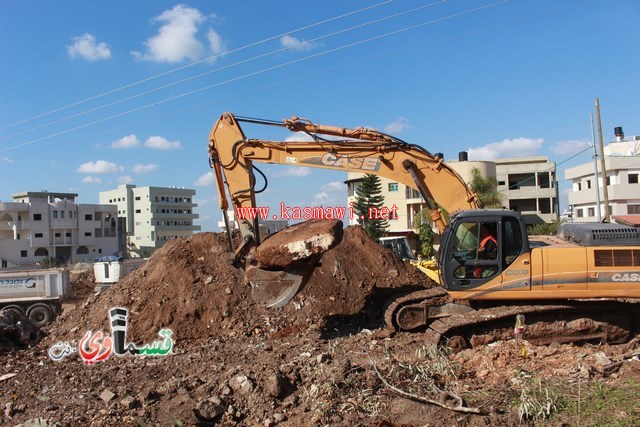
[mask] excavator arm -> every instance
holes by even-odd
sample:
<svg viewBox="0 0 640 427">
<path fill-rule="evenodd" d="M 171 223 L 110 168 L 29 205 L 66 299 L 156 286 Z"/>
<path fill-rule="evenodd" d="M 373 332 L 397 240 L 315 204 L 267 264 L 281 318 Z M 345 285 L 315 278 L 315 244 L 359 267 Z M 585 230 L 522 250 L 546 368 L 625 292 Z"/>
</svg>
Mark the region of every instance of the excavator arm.
<svg viewBox="0 0 640 427">
<path fill-rule="evenodd" d="M 216 123 L 211 132 L 208 146 L 210 162 L 213 168 L 222 211 L 228 210 L 227 190 L 234 210 L 240 207 L 256 208 L 256 181 L 254 162 L 290 165 L 376 174 L 406 185 L 419 191 L 429 207 L 432 220 L 441 233 L 447 225 L 441 209 L 451 214 L 458 210 L 479 208 L 478 199 L 458 174 L 439 157 L 433 155 L 424 148 L 404 142 L 389 135 L 363 128 L 353 129 L 317 125 L 297 117 L 281 122 L 276 122 L 238 118 L 230 113 L 224 113 Z M 267 125 L 283 126 L 294 132 L 302 132 L 311 136 L 313 140 L 288 141 L 270 141 L 259 139 L 247 139 L 239 124 L 243 121 Z M 251 236 L 258 242 L 257 230 L 250 220 L 240 220 L 240 229 L 243 236 Z M 321 136 L 333 137 L 327 139 Z"/>
<path fill-rule="evenodd" d="M 230 113 L 224 113 L 212 128 L 208 145 L 209 160 L 214 174 L 220 205 L 227 224 L 227 232 L 231 231 L 226 214 L 230 200 L 244 242 L 235 250 L 234 261 L 244 260 L 250 250 L 260 244 L 260 239 L 257 219 L 248 219 L 237 213 L 256 207 L 256 193 L 263 190 L 255 186 L 266 182 L 266 176 L 258 180 L 255 172 L 262 174 L 253 162 L 309 167 L 375 174 L 406 185 L 419 191 L 429 207 L 431 218 L 441 234 L 446 226 L 446 218 L 443 214 L 443 210 L 451 214 L 459 210 L 479 208 L 478 199 L 459 175 L 438 156 L 419 146 L 407 143 L 392 136 L 366 128 L 351 129 L 313 124 L 308 120 L 295 117 L 281 122 L 236 117 Z M 307 134 L 306 138 L 298 140 L 272 141 L 247 138 L 240 126 L 240 122 L 284 127 L 293 132 Z M 301 282 L 292 274 L 288 283 L 282 293 L 292 296 Z M 233 251 L 232 239 L 229 233 L 229 242 Z M 277 299 L 277 304 L 282 306 L 282 299 Z M 261 271 L 262 278 L 269 275 Z"/>
</svg>

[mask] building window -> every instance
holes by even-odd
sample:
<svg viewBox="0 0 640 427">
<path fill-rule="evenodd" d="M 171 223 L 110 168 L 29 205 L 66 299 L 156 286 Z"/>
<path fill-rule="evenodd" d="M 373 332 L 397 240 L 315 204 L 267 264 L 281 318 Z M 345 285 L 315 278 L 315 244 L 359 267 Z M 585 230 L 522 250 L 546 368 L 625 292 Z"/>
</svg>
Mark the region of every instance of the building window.
<svg viewBox="0 0 640 427">
<path fill-rule="evenodd" d="M 70 232 L 66 232 L 68 233 L 65 233 L 66 238 L 67 237 L 71 237 L 71 233 Z"/>
<path fill-rule="evenodd" d="M 591 189 L 591 182 L 592 181 L 588 180 L 587 179 L 586 184 L 587 189 Z"/>
<path fill-rule="evenodd" d="M 55 233 L 54 236 L 57 237 L 61 237 L 61 233 Z"/>
<path fill-rule="evenodd" d="M 137 214 L 141 213 L 141 210 L 140 209 L 136 209 L 135 212 L 135 213 L 139 213 Z"/>
<path fill-rule="evenodd" d="M 589 208 L 587 209 L 588 213 L 587 215 L 590 217 L 594 217 L 595 215 L 595 208 Z"/>
<path fill-rule="evenodd" d="M 390 192 L 394 192 L 398 191 L 398 183 L 389 183 L 388 186 L 388 191 Z"/>
<path fill-rule="evenodd" d="M 21 257 L 27 257 L 28 255 L 28 251 L 26 250 L 21 250 Z"/>
<path fill-rule="evenodd" d="M 135 199 L 136 200 L 141 200 L 141 197 L 140 196 L 136 196 Z"/>
<path fill-rule="evenodd" d="M 606 184 L 607 186 L 611 185 L 611 180 L 609 176 L 607 176 L 606 179 Z"/>
<path fill-rule="evenodd" d="M 630 214 L 640 214 L 640 205 L 627 205 L 627 213 Z"/>
<path fill-rule="evenodd" d="M 53 212 L 53 217 L 54 219 L 58 218 L 58 212 L 59 211 L 55 210 Z"/>
<path fill-rule="evenodd" d="M 65 211 L 60 211 L 61 217 L 61 219 L 64 219 L 65 217 Z"/>
<path fill-rule="evenodd" d="M 34 214 L 33 217 L 34 221 L 41 221 L 42 219 L 42 215 L 38 213 L 36 214 Z"/>
<path fill-rule="evenodd" d="M 628 183 L 631 184 L 638 184 L 639 180 L 639 174 L 637 173 L 633 174 L 629 174 L 628 177 Z"/>
<path fill-rule="evenodd" d="M 581 183 L 577 183 L 577 191 L 581 191 L 582 190 L 582 186 Z"/>
<path fill-rule="evenodd" d="M 43 237 L 43 233 L 35 233 L 35 238 L 41 238 Z"/>
<path fill-rule="evenodd" d="M 583 211 L 583 209 L 577 209 L 576 214 L 576 215 L 578 218 L 582 218 L 584 216 Z"/>
<path fill-rule="evenodd" d="M 85 214 L 85 220 L 89 221 L 93 220 L 93 218 L 92 214 Z"/>
<path fill-rule="evenodd" d="M 93 234 L 90 232 L 86 232 L 85 231 L 84 236 L 89 237 Z"/>
</svg>

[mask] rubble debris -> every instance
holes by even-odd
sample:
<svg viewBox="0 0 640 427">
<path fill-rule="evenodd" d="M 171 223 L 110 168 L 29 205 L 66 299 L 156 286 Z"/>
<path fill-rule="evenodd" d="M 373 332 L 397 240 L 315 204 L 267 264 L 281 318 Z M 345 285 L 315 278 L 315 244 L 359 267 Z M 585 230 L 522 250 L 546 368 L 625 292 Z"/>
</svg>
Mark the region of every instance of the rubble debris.
<svg viewBox="0 0 640 427">
<path fill-rule="evenodd" d="M 41 339 L 42 335 L 40 328 L 33 324 L 26 315 L 10 309 L 5 309 L 0 312 L 0 352 L 4 351 L 6 352 L 10 351 L 14 348 L 23 348 L 34 345 Z"/>
<path fill-rule="evenodd" d="M 105 402 L 109 402 L 110 401 L 115 397 L 115 393 L 107 389 L 105 389 L 100 395 L 99 397 Z"/>
<path fill-rule="evenodd" d="M 41 426 L 66 425 L 171 425 L 178 420 L 185 425 L 419 425 L 430 419 L 446 425 L 510 425 L 518 422 L 509 396 L 515 396 L 513 378 L 535 380 L 552 389 L 553 381 L 582 382 L 582 396 L 586 400 L 586 381 L 605 381 L 609 384 L 640 381 L 639 363 L 630 361 L 621 365 L 619 375 L 592 375 L 596 353 L 602 351 L 613 363 L 638 354 L 627 347 L 556 344 L 546 346 L 527 345 L 530 357 L 520 357 L 521 347 L 511 340 L 445 354 L 436 365 L 425 358 L 429 351 L 420 335 L 398 332 L 390 339 L 384 334 L 382 312 L 390 295 L 426 285 L 429 281 L 416 269 L 396 259 L 390 251 L 372 241 L 360 227 L 347 227 L 339 244 L 323 253 L 304 289 L 287 306 L 273 311 L 254 304 L 240 271 L 228 264 L 227 236 L 215 233 L 200 233 L 188 239 L 175 239 L 156 251 L 141 271 L 134 272 L 98 296 L 89 295 L 76 306 L 85 308 L 67 312 L 46 328 L 47 335 L 31 349 L 2 355 L 4 375 L 14 375 L 0 383 L 0 408 L 11 402 L 11 420 L 0 411 L 0 424 L 14 426 L 43 415 Z M 157 341 L 160 328 L 171 328 L 176 339 L 173 353 L 164 358 L 127 356 L 110 358 L 89 368 L 74 356 L 56 364 L 46 356 L 52 344 L 65 340 L 75 346 L 87 330 L 109 332 L 108 309 L 115 307 L 128 307 L 127 341 L 139 344 Z M 433 399 L 458 406 L 452 398 L 459 397 L 488 411 L 486 415 L 458 414 L 434 405 L 424 405 L 386 387 L 367 358 L 367 353 L 375 360 L 381 376 L 391 385 L 421 397 L 431 396 L 418 380 L 415 391 L 408 381 L 419 376 L 456 377 L 455 382 L 439 384 L 443 390 L 452 390 L 454 397 L 438 392 Z M 629 412 L 619 417 L 630 426 L 638 424 L 637 414 Z M 576 419 L 558 420 L 574 425 Z"/>
</svg>

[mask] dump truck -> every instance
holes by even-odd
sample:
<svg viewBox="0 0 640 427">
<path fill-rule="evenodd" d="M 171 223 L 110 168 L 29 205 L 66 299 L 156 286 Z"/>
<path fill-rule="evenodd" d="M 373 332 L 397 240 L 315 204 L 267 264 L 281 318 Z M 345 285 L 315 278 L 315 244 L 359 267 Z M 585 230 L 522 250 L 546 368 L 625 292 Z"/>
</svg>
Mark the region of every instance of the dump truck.
<svg viewBox="0 0 640 427">
<path fill-rule="evenodd" d="M 629 339 L 638 330 L 640 287 L 640 235 L 637 229 L 609 223 L 574 224 L 556 237 L 538 241 L 529 238 L 524 219 L 519 213 L 504 209 L 483 209 L 477 197 L 461 177 L 436 154 L 419 145 L 408 143 L 390 135 L 366 128 L 345 128 L 321 125 L 296 117 L 279 121 L 242 117 L 224 112 L 213 126 L 208 141 L 209 164 L 213 169 L 220 207 L 225 217 L 230 202 L 236 212 L 256 208 L 256 194 L 267 187 L 266 177 L 255 163 L 301 166 L 381 175 L 419 191 L 428 208 L 430 217 L 441 236 L 441 246 L 437 258 L 438 286 L 399 296 L 388 302 L 384 315 L 387 325 L 398 330 L 421 330 L 432 343 L 465 346 L 513 334 L 515 317 L 525 315 L 528 340 L 541 342 L 598 340 L 618 343 Z M 266 306 L 280 307 L 292 298 L 305 282 L 314 263 L 297 259 L 289 265 L 268 265 L 255 257 L 261 246 L 258 230 L 259 216 L 239 220 L 242 243 L 236 248 L 228 241 L 234 252 L 233 261 L 242 267 L 255 299 Z M 283 127 L 296 134 L 290 138 L 274 141 L 246 137 L 240 123 Z M 280 251 L 313 245 L 309 235 L 297 242 L 292 234 Z M 488 257 L 485 250 L 481 230 L 489 230 L 497 247 Z M 263 178 L 260 187 L 257 173 Z"/>
<path fill-rule="evenodd" d="M 64 269 L 6 269 L 0 271 L 0 309 L 9 309 L 24 314 L 38 327 L 44 326 L 53 320 L 61 311 L 60 299 L 69 293 L 69 272 Z"/>
</svg>

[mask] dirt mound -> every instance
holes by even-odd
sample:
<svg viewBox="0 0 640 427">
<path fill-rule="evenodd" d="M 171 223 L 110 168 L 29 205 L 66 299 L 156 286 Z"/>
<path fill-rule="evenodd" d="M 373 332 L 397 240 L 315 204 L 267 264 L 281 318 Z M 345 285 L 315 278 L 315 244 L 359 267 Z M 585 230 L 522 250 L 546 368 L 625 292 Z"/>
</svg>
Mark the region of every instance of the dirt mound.
<svg viewBox="0 0 640 427">
<path fill-rule="evenodd" d="M 67 298 L 71 300 L 81 299 L 85 299 L 94 292 L 95 284 L 95 278 L 93 270 L 76 271 L 72 271 L 70 275 L 70 289 Z"/>
<path fill-rule="evenodd" d="M 332 250 L 325 252 L 305 287 L 283 310 L 294 319 L 292 323 L 299 323 L 305 319 L 310 323 L 321 322 L 324 329 L 331 332 L 337 328 L 340 333 L 348 333 L 363 327 L 371 328 L 382 325 L 382 312 L 387 301 L 401 290 L 423 287 L 427 284 L 427 277 L 416 268 L 397 259 L 391 251 L 371 240 L 361 227 L 346 227 L 341 243 Z"/>
<path fill-rule="evenodd" d="M 226 335 L 249 335 L 257 333 L 276 333 L 286 328 L 302 330 L 314 324 L 323 326 L 335 316 L 352 316 L 363 325 L 362 320 L 382 322 L 380 289 L 394 289 L 406 285 L 424 282 L 425 278 L 418 271 L 396 259 L 389 250 L 373 242 L 360 227 L 350 227 L 345 230 L 342 242 L 333 249 L 325 252 L 305 287 L 294 300 L 281 310 L 270 310 L 256 305 L 251 298 L 249 286 L 244 284 L 241 271 L 228 264 L 230 256 L 226 243 L 226 236 L 221 233 L 200 233 L 187 239 L 176 239 L 159 248 L 148 261 L 112 288 L 88 299 L 81 308 L 66 315 L 54 326 L 56 339 L 73 339 L 67 332 L 102 329 L 109 332 L 108 311 L 114 307 L 126 307 L 129 311 L 128 336 L 130 340 L 147 342 L 156 338 L 160 328 L 171 328 L 176 340 L 206 339 L 211 336 Z"/>
</svg>

